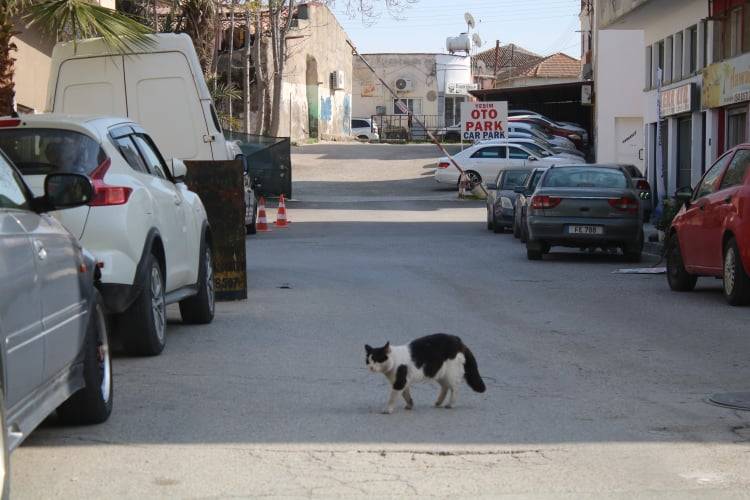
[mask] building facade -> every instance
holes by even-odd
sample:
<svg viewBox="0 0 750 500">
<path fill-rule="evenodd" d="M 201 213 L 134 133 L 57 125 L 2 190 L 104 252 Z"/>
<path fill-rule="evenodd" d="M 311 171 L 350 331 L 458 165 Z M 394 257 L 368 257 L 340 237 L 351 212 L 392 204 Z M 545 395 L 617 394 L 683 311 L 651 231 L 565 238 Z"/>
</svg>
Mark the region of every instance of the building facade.
<svg viewBox="0 0 750 500">
<path fill-rule="evenodd" d="M 446 54 L 422 53 L 391 53 L 387 54 L 362 54 L 378 75 L 377 76 L 355 55 L 353 62 L 353 116 L 365 118 L 375 115 L 388 116 L 406 115 L 396 102 L 401 100 L 413 114 L 422 116 L 427 126 L 433 128 L 457 125 L 460 119 L 460 104 L 469 98 L 468 91 L 472 84 L 471 61 L 469 56 Z M 399 99 L 395 99 L 379 80 L 379 76 L 398 93 Z"/>
<path fill-rule="evenodd" d="M 45 108 L 47 97 L 47 87 L 49 78 L 51 62 L 51 55 L 55 40 L 48 35 L 41 32 L 35 27 L 27 28 L 22 20 L 17 20 L 16 25 L 17 35 L 11 39 L 17 48 L 14 78 L 16 97 L 16 105 L 19 112 L 25 113 L 42 112 Z M 111 9 L 115 9 L 115 0 L 95 0 L 97 4 Z"/>
<path fill-rule="evenodd" d="M 618 67 L 621 56 L 628 61 L 628 75 L 640 75 L 640 83 L 631 78 L 621 81 L 611 78 L 607 81 L 597 81 L 597 106 L 603 106 L 602 98 L 610 93 L 609 101 L 620 94 L 626 94 L 630 103 L 638 100 L 632 91 L 641 88 L 641 105 L 644 127 L 643 163 L 651 182 L 661 194 L 672 195 L 678 188 L 695 184 L 718 151 L 713 123 L 715 114 L 702 108 L 700 96 L 703 90 L 703 69 L 713 61 L 713 26 L 708 17 L 708 0 L 683 0 L 679 2 L 668 0 L 597 0 L 595 8 L 596 27 L 595 44 L 599 51 L 595 56 L 596 77 L 606 78 Z M 600 138 L 608 126 L 600 120 Z M 602 150 L 612 151 L 611 146 L 602 145 Z M 635 70 L 635 60 L 641 65 L 641 70 Z M 616 133 L 614 141 L 621 140 Z"/>
</svg>

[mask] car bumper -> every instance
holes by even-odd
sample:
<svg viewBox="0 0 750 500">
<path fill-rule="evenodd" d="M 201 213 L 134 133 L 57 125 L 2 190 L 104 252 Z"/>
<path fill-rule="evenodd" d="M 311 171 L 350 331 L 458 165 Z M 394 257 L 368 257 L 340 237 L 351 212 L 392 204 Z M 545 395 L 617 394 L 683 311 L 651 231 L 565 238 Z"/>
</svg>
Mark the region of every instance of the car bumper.
<svg viewBox="0 0 750 500">
<path fill-rule="evenodd" d="M 495 206 L 494 215 L 495 224 L 502 225 L 510 227 L 513 226 L 515 215 L 514 209 L 503 208 L 499 206 Z"/>
<path fill-rule="evenodd" d="M 436 169 L 434 177 L 435 181 L 442 184 L 448 184 L 457 185 L 459 176 L 458 171 L 454 168 L 447 168 L 443 169 Z"/>
<path fill-rule="evenodd" d="M 536 215 L 529 215 L 528 222 L 529 240 L 542 241 L 551 245 L 581 247 L 594 245 L 616 246 L 633 243 L 639 240 L 642 229 L 642 223 L 640 218 L 617 218 L 608 219 L 598 218 L 548 217 Z M 573 234 L 568 231 L 571 225 L 603 226 L 603 234 Z"/>
</svg>

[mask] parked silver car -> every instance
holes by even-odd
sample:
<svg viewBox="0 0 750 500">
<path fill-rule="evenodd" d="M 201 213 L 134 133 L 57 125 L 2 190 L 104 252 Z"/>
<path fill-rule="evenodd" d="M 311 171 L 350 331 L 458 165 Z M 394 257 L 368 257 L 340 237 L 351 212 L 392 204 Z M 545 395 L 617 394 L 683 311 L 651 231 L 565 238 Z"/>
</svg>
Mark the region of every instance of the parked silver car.
<svg viewBox="0 0 750 500">
<path fill-rule="evenodd" d="M 0 384 L 2 391 L 2 429 L 5 475 L 7 481 L 7 454 L 16 447 L 55 409 L 61 421 L 70 424 L 99 423 L 107 420 L 112 409 L 112 381 L 107 328 L 102 300 L 96 288 L 97 264 L 72 235 L 55 219 L 45 212 L 87 204 L 93 197 L 93 185 L 88 177 L 76 174 L 51 174 L 46 177 L 43 196 L 34 199 L 19 173 L 4 154 L 0 152 L 0 268 L 3 274 L 0 284 Z"/>
<path fill-rule="evenodd" d="M 500 172 L 494 181 L 486 184 L 487 194 L 486 202 L 487 212 L 487 226 L 488 230 L 492 230 L 496 233 L 500 233 L 504 232 L 506 228 L 512 228 L 514 224 L 515 206 L 517 195 L 514 190 L 518 186 L 523 186 L 533 169 L 508 169 Z"/>
<path fill-rule="evenodd" d="M 563 246 L 583 248 L 621 248 L 628 261 L 640 261 L 644 240 L 642 224 L 643 218 L 643 209 L 638 190 L 630 176 L 623 167 L 616 165 L 568 165 L 559 167 L 551 167 L 542 177 L 528 204 L 526 226 L 528 237 L 526 243 L 528 260 L 539 260 L 553 246 Z"/>
</svg>

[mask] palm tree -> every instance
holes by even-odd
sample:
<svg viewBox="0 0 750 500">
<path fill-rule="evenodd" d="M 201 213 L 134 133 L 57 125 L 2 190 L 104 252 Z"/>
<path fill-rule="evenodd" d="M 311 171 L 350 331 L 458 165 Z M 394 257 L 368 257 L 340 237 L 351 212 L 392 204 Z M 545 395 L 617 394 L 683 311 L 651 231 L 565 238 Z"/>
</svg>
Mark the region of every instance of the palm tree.
<svg viewBox="0 0 750 500">
<path fill-rule="evenodd" d="M 11 38 L 18 33 L 14 25 L 14 19 L 20 18 L 29 26 L 35 25 L 43 32 L 57 40 L 62 38 L 75 40 L 85 38 L 100 36 L 109 47 L 118 51 L 123 51 L 146 47 L 154 43 L 146 36 L 152 32 L 149 28 L 119 13 L 92 3 L 88 0 L 0 0 L 0 116 L 10 114 L 14 109 L 14 62 L 13 53 L 17 49 Z"/>
</svg>

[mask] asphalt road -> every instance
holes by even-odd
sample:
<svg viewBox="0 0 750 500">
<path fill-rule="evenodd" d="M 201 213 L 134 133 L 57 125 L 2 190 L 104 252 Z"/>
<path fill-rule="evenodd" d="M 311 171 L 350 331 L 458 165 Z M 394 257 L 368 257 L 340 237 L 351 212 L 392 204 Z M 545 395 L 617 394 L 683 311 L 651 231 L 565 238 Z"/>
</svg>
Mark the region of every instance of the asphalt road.
<svg viewBox="0 0 750 500">
<path fill-rule="evenodd" d="M 319 145 L 295 152 L 295 200 L 290 205 L 291 228 L 248 237 L 249 300 L 220 304 L 212 326 L 183 326 L 173 310 L 167 348 L 161 357 L 115 359 L 115 408 L 109 423 L 93 427 L 61 428 L 52 417 L 12 455 L 15 498 L 312 497 L 435 497 L 747 498 L 750 488 L 750 414 L 711 406 L 704 401 L 711 392 L 750 390 L 748 309 L 725 306 L 717 280 L 701 280 L 696 293 L 670 293 L 663 276 L 611 274 L 630 265 L 613 256 L 558 252 L 539 262 L 527 262 L 524 249 L 513 237 L 486 231 L 482 203 L 456 201 L 452 191 L 435 187 L 424 167 L 436 158 L 426 146 Z M 433 409 L 437 388 L 427 385 L 413 389 L 416 409 L 381 415 L 388 394 L 384 378 L 365 370 L 363 344 L 400 343 L 435 332 L 458 334 L 473 349 L 489 390 L 481 395 L 464 388 L 454 409 Z"/>
</svg>

